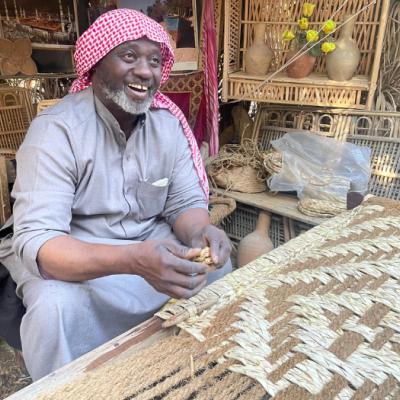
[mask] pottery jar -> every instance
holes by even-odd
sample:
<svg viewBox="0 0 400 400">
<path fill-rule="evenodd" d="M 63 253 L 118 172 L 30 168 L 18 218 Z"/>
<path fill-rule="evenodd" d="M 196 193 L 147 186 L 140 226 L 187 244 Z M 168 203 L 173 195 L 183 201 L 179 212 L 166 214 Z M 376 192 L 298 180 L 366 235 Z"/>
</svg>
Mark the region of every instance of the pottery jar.
<svg viewBox="0 0 400 400">
<path fill-rule="evenodd" d="M 340 29 L 340 35 L 337 41 L 335 50 L 327 55 L 326 61 L 328 78 L 333 80 L 340 81 L 344 81 L 351 80 L 357 69 L 360 60 L 361 54 L 356 42 L 352 37 L 352 33 L 355 25 L 355 19 L 350 16 L 346 16 L 344 19 L 344 23 Z"/>
<path fill-rule="evenodd" d="M 250 75 L 266 75 L 270 67 L 273 57 L 273 51 L 269 48 L 265 42 L 265 38 L 266 24 L 256 24 L 254 27 L 254 39 L 253 43 L 247 50 L 244 55 L 245 68 L 245 72 Z"/>
<path fill-rule="evenodd" d="M 272 250 L 273 246 L 272 242 L 269 236 L 270 220 L 270 213 L 264 211 L 260 211 L 257 221 L 255 230 L 243 238 L 240 242 L 238 247 L 237 258 L 237 263 L 239 267 L 244 266 L 258 257 Z"/>
</svg>

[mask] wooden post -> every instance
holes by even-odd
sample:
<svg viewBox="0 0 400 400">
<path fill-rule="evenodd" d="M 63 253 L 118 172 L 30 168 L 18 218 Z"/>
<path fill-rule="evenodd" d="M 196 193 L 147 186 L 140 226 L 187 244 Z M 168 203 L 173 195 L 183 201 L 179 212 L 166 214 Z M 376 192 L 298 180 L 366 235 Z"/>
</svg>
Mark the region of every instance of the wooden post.
<svg viewBox="0 0 400 400">
<path fill-rule="evenodd" d="M 380 62 L 383 46 L 383 40 L 385 32 L 386 27 L 386 23 L 389 11 L 390 4 L 390 0 L 383 0 L 382 5 L 378 35 L 376 40 L 377 46 L 374 57 L 370 79 L 370 85 L 366 107 L 367 111 L 371 109 L 377 85 L 377 81 L 380 67 Z"/>
<path fill-rule="evenodd" d="M 7 169 L 6 160 L 4 156 L 0 156 L 0 226 L 2 226 L 11 215 L 10 195 L 8 186 Z"/>
</svg>

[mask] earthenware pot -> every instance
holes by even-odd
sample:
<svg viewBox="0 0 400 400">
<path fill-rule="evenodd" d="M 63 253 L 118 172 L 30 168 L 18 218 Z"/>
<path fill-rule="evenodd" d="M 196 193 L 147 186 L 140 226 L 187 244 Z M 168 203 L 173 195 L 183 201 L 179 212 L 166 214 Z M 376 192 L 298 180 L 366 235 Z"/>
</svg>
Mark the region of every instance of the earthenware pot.
<svg viewBox="0 0 400 400">
<path fill-rule="evenodd" d="M 265 42 L 265 36 L 266 24 L 256 24 L 254 28 L 254 39 L 253 43 L 247 50 L 244 55 L 245 67 L 245 72 L 250 75 L 266 75 L 269 69 L 271 62 L 273 58 L 273 51 L 269 48 Z"/>
<path fill-rule="evenodd" d="M 359 64 L 361 55 L 356 41 L 352 38 L 352 34 L 355 24 L 355 18 L 351 18 L 348 14 L 344 19 L 344 22 L 340 30 L 340 35 L 337 41 L 335 50 L 327 55 L 326 61 L 327 69 L 327 74 L 330 79 L 338 81 L 344 81 L 351 80 L 355 73 Z"/>
<path fill-rule="evenodd" d="M 296 78 L 298 79 L 303 78 L 309 75 L 313 71 L 316 61 L 316 57 L 312 56 L 307 53 L 298 56 L 299 49 L 289 51 L 287 59 L 290 63 L 286 69 L 287 75 L 292 78 Z M 293 62 L 289 60 L 294 59 Z M 303 52 L 305 50 L 300 50 Z"/>
<path fill-rule="evenodd" d="M 263 211 L 261 211 L 258 217 L 255 230 L 243 238 L 240 242 L 238 247 L 237 258 L 237 262 L 239 267 L 244 266 L 258 257 L 272 250 L 273 246 L 272 242 L 269 236 L 270 220 L 270 213 Z"/>
</svg>

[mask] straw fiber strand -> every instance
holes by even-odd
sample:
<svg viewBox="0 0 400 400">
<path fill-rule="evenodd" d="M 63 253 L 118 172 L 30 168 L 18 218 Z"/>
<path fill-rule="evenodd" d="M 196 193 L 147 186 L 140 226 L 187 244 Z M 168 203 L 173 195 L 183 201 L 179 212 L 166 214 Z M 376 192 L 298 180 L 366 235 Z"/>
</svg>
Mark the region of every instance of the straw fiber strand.
<svg viewBox="0 0 400 400">
<path fill-rule="evenodd" d="M 87 373 L 79 380 L 42 399 L 171 399 L 228 399 L 329 399 L 367 399 L 395 398 L 399 396 L 400 380 L 400 204 L 390 200 L 370 197 L 360 206 L 337 216 L 310 230 L 213 284 L 191 299 L 167 304 L 158 314 L 165 320 L 217 297 L 217 301 L 208 308 L 178 324 L 181 330 L 178 336 L 167 338 L 132 356 L 118 360 Z"/>
</svg>

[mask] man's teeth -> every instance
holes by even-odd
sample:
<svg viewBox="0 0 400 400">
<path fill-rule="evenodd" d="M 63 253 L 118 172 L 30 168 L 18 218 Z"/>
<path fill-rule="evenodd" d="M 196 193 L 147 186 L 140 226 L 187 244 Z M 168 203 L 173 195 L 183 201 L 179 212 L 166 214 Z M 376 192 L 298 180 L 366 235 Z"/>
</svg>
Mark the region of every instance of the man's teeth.
<svg viewBox="0 0 400 400">
<path fill-rule="evenodd" d="M 149 89 L 147 88 L 149 87 L 138 84 L 128 84 L 129 87 L 134 90 L 146 91 Z"/>
</svg>

